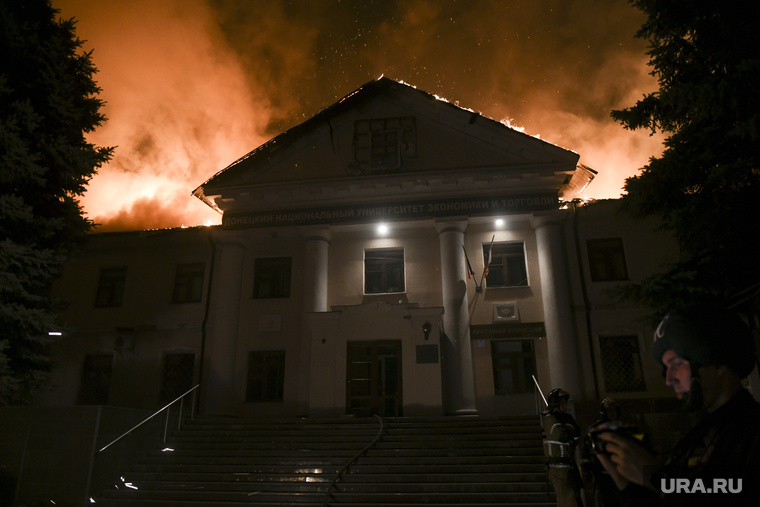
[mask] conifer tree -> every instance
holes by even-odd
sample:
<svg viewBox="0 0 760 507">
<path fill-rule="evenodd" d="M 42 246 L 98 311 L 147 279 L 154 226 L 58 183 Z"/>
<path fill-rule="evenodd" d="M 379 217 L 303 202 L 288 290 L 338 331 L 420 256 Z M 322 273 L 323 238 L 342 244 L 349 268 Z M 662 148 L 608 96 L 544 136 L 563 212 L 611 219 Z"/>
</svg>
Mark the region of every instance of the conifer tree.
<svg viewBox="0 0 760 507">
<path fill-rule="evenodd" d="M 112 148 L 95 147 L 84 138 L 106 119 L 99 111 L 103 103 L 97 96 L 100 90 L 92 77 L 96 72 L 90 53 L 84 51 L 75 31 L 75 20 L 61 20 L 49 0 L 0 0 L 0 183 L 0 404 L 25 404 L 44 386 L 51 366 L 49 348 L 52 338 L 48 333 L 59 329 L 56 322 L 56 302 L 50 297 L 50 287 L 66 260 L 93 225 L 85 216 L 78 200 L 85 191 L 87 183 L 101 165 L 111 158 Z"/>
<path fill-rule="evenodd" d="M 645 13 L 647 19 L 635 36 L 650 41 L 649 62 L 660 89 L 646 95 L 632 107 L 612 112 L 612 116 L 628 129 L 646 129 L 667 134 L 662 156 L 652 158 L 639 175 L 627 179 L 623 201 L 625 209 L 637 216 L 657 215 L 662 219 L 665 227 L 673 231 L 681 247 L 681 257 L 675 265 L 635 287 L 631 293 L 660 313 L 677 304 L 718 303 L 735 306 L 752 300 L 760 285 L 760 266 L 755 251 L 756 237 L 760 229 L 760 94 L 756 89 L 760 80 L 760 60 L 752 2 L 733 0 L 633 0 L 633 5 Z"/>
</svg>

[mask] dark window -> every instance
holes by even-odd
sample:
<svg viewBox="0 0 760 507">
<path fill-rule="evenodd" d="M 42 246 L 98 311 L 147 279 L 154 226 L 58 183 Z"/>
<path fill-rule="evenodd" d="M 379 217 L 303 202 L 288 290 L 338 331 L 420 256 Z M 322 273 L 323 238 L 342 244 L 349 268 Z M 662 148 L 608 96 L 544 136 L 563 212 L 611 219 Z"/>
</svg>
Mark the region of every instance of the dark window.
<svg viewBox="0 0 760 507">
<path fill-rule="evenodd" d="M 414 117 L 395 118 L 359 120 L 355 123 L 355 134 L 354 143 L 355 159 L 361 172 L 374 172 L 379 173 L 400 168 L 403 160 L 416 158 L 415 121 Z"/>
<path fill-rule="evenodd" d="M 85 357 L 78 401 L 79 404 L 88 405 L 104 405 L 108 403 L 111 376 L 112 372 L 113 358 L 113 354 L 90 354 Z"/>
<path fill-rule="evenodd" d="M 270 298 L 286 298 L 290 297 L 291 274 L 291 257 L 281 257 L 279 258 L 264 258 L 256 259 L 254 271 L 254 289 L 253 298 L 259 299 Z"/>
<path fill-rule="evenodd" d="M 187 303 L 200 302 L 202 298 L 205 269 L 205 263 L 177 264 L 172 303 Z"/>
<path fill-rule="evenodd" d="M 533 340 L 492 340 L 492 355 L 495 391 L 496 395 L 522 394 L 533 392 L 532 375 L 536 375 L 536 364 Z"/>
<path fill-rule="evenodd" d="M 518 243 L 496 243 L 483 245 L 484 261 L 487 268 L 486 283 L 488 288 L 509 287 L 517 287 L 528 286 L 527 272 L 525 260 L 524 244 L 520 242 Z"/>
<path fill-rule="evenodd" d="M 598 239 L 587 239 L 587 245 L 588 257 L 591 280 L 595 282 L 604 281 L 621 281 L 628 280 L 628 276 L 625 256 L 622 238 L 602 238 Z"/>
<path fill-rule="evenodd" d="M 95 307 L 101 308 L 106 307 L 119 307 L 122 303 L 125 284 L 127 267 L 120 267 L 118 268 L 105 268 L 101 269 L 99 282 L 96 296 Z"/>
<path fill-rule="evenodd" d="M 619 392 L 642 391 L 646 390 L 642 370 L 638 340 L 636 336 L 600 336 L 599 341 L 601 356 L 602 370 L 605 387 L 608 392 Z"/>
<path fill-rule="evenodd" d="M 163 371 L 161 389 L 161 402 L 167 402 L 172 401 L 189 390 L 193 384 L 195 359 L 195 354 L 191 353 L 170 353 L 163 356 Z"/>
<path fill-rule="evenodd" d="M 246 397 L 246 402 L 275 402 L 283 400 L 285 368 L 285 351 L 275 350 L 271 351 L 249 351 L 248 366 L 248 373 Z"/>
<path fill-rule="evenodd" d="M 393 249 L 378 249 L 365 251 L 365 294 L 372 294 L 395 293 L 404 292 L 405 288 L 404 273 L 404 252 L 403 248 L 395 248 Z"/>
</svg>

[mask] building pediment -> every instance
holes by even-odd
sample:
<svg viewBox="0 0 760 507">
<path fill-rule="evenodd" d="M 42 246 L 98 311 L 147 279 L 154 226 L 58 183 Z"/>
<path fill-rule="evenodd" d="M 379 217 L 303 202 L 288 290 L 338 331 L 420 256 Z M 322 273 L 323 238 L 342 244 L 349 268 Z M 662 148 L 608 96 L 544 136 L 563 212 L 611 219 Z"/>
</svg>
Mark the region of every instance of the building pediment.
<svg viewBox="0 0 760 507">
<path fill-rule="evenodd" d="M 233 213 L 302 207 L 349 205 L 358 202 L 387 202 L 394 197 L 413 198 L 434 198 L 562 192 L 571 181 L 578 167 L 578 154 L 525 134 L 501 123 L 442 100 L 408 85 L 384 78 L 366 84 L 305 122 L 281 134 L 232 163 L 196 189 L 194 194 L 212 206 Z"/>
</svg>

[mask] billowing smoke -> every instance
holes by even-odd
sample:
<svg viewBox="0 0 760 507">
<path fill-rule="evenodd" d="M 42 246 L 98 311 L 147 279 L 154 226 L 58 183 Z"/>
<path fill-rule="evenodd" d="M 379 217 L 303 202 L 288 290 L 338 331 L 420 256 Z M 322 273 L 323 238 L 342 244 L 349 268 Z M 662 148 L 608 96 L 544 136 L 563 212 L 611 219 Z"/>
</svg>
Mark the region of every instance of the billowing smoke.
<svg viewBox="0 0 760 507">
<path fill-rule="evenodd" d="M 579 153 L 582 162 L 600 173 L 586 192 L 590 198 L 618 197 L 625 179 L 661 151 L 661 138 L 625 130 L 609 118 L 609 110 L 628 106 L 657 86 L 646 67 L 646 42 L 632 38 L 644 18 L 626 2 L 527 0 L 439 0 L 278 0 L 256 1 L 234 0 L 52 0 L 63 16 L 78 18 L 78 34 L 92 50 L 109 122 L 90 139 L 98 145 L 117 145 L 115 157 L 91 182 L 82 205 L 103 231 L 219 223 L 219 217 L 189 192 L 222 168 L 280 132 L 303 121 L 362 84 L 381 75 L 400 80 L 496 119 L 523 127 L 525 132 Z"/>
</svg>

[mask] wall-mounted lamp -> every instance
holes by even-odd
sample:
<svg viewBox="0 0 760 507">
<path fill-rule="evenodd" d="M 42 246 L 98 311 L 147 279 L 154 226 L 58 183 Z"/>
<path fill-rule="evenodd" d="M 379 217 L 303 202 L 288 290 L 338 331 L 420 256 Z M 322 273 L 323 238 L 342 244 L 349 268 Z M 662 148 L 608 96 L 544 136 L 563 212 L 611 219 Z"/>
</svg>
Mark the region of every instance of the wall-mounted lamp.
<svg viewBox="0 0 760 507">
<path fill-rule="evenodd" d="M 432 327 L 431 323 L 427 320 L 422 326 L 422 330 L 424 334 L 424 339 L 428 341 L 429 337 Z"/>
</svg>

